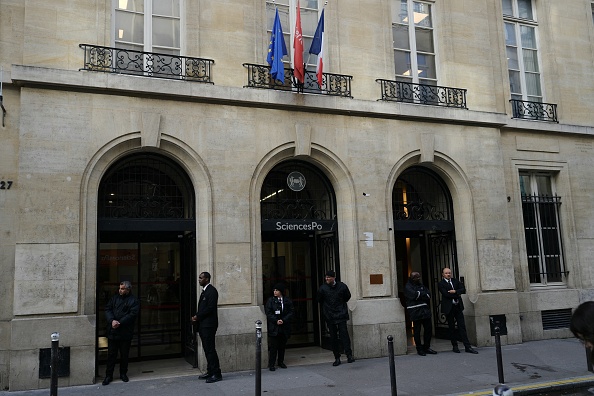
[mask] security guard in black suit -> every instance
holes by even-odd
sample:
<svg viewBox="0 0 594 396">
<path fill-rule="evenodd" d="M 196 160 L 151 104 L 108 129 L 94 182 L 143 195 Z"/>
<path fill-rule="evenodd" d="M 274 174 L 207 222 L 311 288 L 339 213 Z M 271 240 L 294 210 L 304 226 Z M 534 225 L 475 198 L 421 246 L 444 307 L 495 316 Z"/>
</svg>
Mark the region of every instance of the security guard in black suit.
<svg viewBox="0 0 594 396">
<path fill-rule="evenodd" d="M 198 305 L 198 310 L 191 320 L 198 323 L 198 331 L 206 358 L 207 362 L 207 372 L 198 378 L 205 379 L 207 383 L 211 383 L 221 381 L 222 377 L 218 355 L 215 346 L 215 337 L 218 326 L 218 316 L 217 312 L 218 296 L 218 292 L 215 287 L 210 284 L 211 276 L 208 272 L 202 272 L 199 276 L 199 285 L 203 288 Z"/>
</svg>

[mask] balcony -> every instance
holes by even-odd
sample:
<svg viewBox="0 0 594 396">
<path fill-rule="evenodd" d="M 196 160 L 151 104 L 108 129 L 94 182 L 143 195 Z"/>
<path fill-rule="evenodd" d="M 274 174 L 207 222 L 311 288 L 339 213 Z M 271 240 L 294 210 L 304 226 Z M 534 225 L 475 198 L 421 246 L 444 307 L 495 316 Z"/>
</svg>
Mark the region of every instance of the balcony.
<svg viewBox="0 0 594 396">
<path fill-rule="evenodd" d="M 512 118 L 534 120 L 552 122 L 558 123 L 557 112 L 557 104 L 536 102 L 511 99 L 510 102 L 512 106 Z"/>
<path fill-rule="evenodd" d="M 107 47 L 85 44 L 78 45 L 84 50 L 84 67 L 79 70 L 135 75 L 152 77 L 193 81 L 214 84 L 211 80 L 211 68 L 214 63 L 211 59 L 196 58 L 158 53 L 144 52 L 133 50 Z"/>
<path fill-rule="evenodd" d="M 352 98 L 351 91 L 351 86 L 352 76 L 327 73 L 323 73 L 322 86 L 318 85 L 316 73 L 313 71 L 305 71 L 304 84 L 299 83 L 296 79 L 292 68 L 284 68 L 285 83 L 283 84 L 276 80 L 273 80 L 270 75 L 270 66 L 245 63 L 242 65 L 248 69 L 248 84 L 244 87 L 279 90 L 303 93 L 308 93 L 322 95 L 338 96 Z"/>
<path fill-rule="evenodd" d="M 466 98 L 466 89 L 419 84 L 390 80 L 379 79 L 375 80 L 381 84 L 381 100 L 386 101 L 392 101 L 437 106 L 449 107 L 467 109 Z"/>
</svg>

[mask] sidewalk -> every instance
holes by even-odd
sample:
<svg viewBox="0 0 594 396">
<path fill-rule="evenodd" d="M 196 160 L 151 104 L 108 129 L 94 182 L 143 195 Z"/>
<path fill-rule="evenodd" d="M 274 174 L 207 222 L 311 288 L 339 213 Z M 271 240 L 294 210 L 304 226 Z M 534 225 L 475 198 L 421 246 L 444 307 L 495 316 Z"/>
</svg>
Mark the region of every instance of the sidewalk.
<svg viewBox="0 0 594 396">
<path fill-rule="evenodd" d="M 491 395 L 493 387 L 499 382 L 495 347 L 477 348 L 480 354 L 452 353 L 447 344 L 441 343 L 434 347 L 440 353 L 423 357 L 411 354 L 395 358 L 397 390 L 398 395 Z M 332 352 L 325 351 L 328 355 L 328 361 L 323 363 L 290 366 L 286 370 L 277 368 L 276 372 L 262 371 L 261 386 L 262 394 L 267 396 L 342 395 L 391 395 L 389 358 L 359 359 L 354 363 L 348 365 L 345 358 L 340 366 L 332 367 Z M 559 385 L 572 387 L 589 386 L 594 387 L 594 375 L 587 371 L 584 346 L 576 339 L 560 339 L 528 342 L 516 345 L 502 346 L 502 352 L 505 383 L 514 390 L 514 395 L 539 394 L 531 392 L 535 389 L 548 389 Z M 108 386 L 102 386 L 99 379 L 96 385 L 58 388 L 58 395 L 103 395 L 124 394 L 128 396 L 144 396 L 148 395 L 177 396 L 204 394 L 215 396 L 255 395 L 255 375 L 253 371 L 223 373 L 224 380 L 211 385 L 197 379 L 198 370 L 186 370 L 170 376 L 148 377 L 137 375 L 132 366 L 129 372 L 130 382 L 124 383 L 117 379 Z M 12 396 L 49 395 L 49 389 L 30 391 L 0 392 L 0 395 Z"/>
</svg>

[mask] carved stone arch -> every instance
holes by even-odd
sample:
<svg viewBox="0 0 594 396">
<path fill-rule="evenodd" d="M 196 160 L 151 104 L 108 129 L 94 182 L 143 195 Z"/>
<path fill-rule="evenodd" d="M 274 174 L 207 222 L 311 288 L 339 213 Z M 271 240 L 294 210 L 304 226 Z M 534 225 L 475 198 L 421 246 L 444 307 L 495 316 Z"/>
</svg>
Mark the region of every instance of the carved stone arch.
<svg viewBox="0 0 594 396">
<path fill-rule="evenodd" d="M 214 268 L 212 202 L 212 184 L 209 172 L 199 155 L 190 147 L 179 140 L 167 135 L 162 135 L 160 148 L 148 147 L 141 147 L 140 132 L 136 132 L 121 136 L 107 143 L 97 151 L 89 161 L 83 175 L 81 182 L 80 254 L 81 260 L 80 270 L 81 274 L 81 310 L 86 314 L 96 314 L 96 267 L 98 231 L 97 193 L 104 174 L 115 162 L 126 156 L 138 153 L 155 152 L 167 157 L 174 161 L 186 172 L 194 189 L 196 226 L 197 242 L 196 251 L 197 259 L 201 266 L 212 273 Z"/>
</svg>

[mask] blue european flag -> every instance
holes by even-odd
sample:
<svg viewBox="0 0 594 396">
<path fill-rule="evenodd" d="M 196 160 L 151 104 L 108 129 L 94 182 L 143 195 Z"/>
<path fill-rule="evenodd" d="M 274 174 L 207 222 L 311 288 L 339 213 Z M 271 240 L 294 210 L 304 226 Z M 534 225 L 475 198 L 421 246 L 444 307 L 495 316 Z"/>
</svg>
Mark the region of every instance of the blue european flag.
<svg viewBox="0 0 594 396">
<path fill-rule="evenodd" d="M 284 84 L 284 65 L 282 61 L 282 57 L 288 54 L 280 21 L 278 10 L 277 8 L 268 51 L 267 62 L 271 66 L 270 73 L 273 79 L 277 80 Z"/>
</svg>

